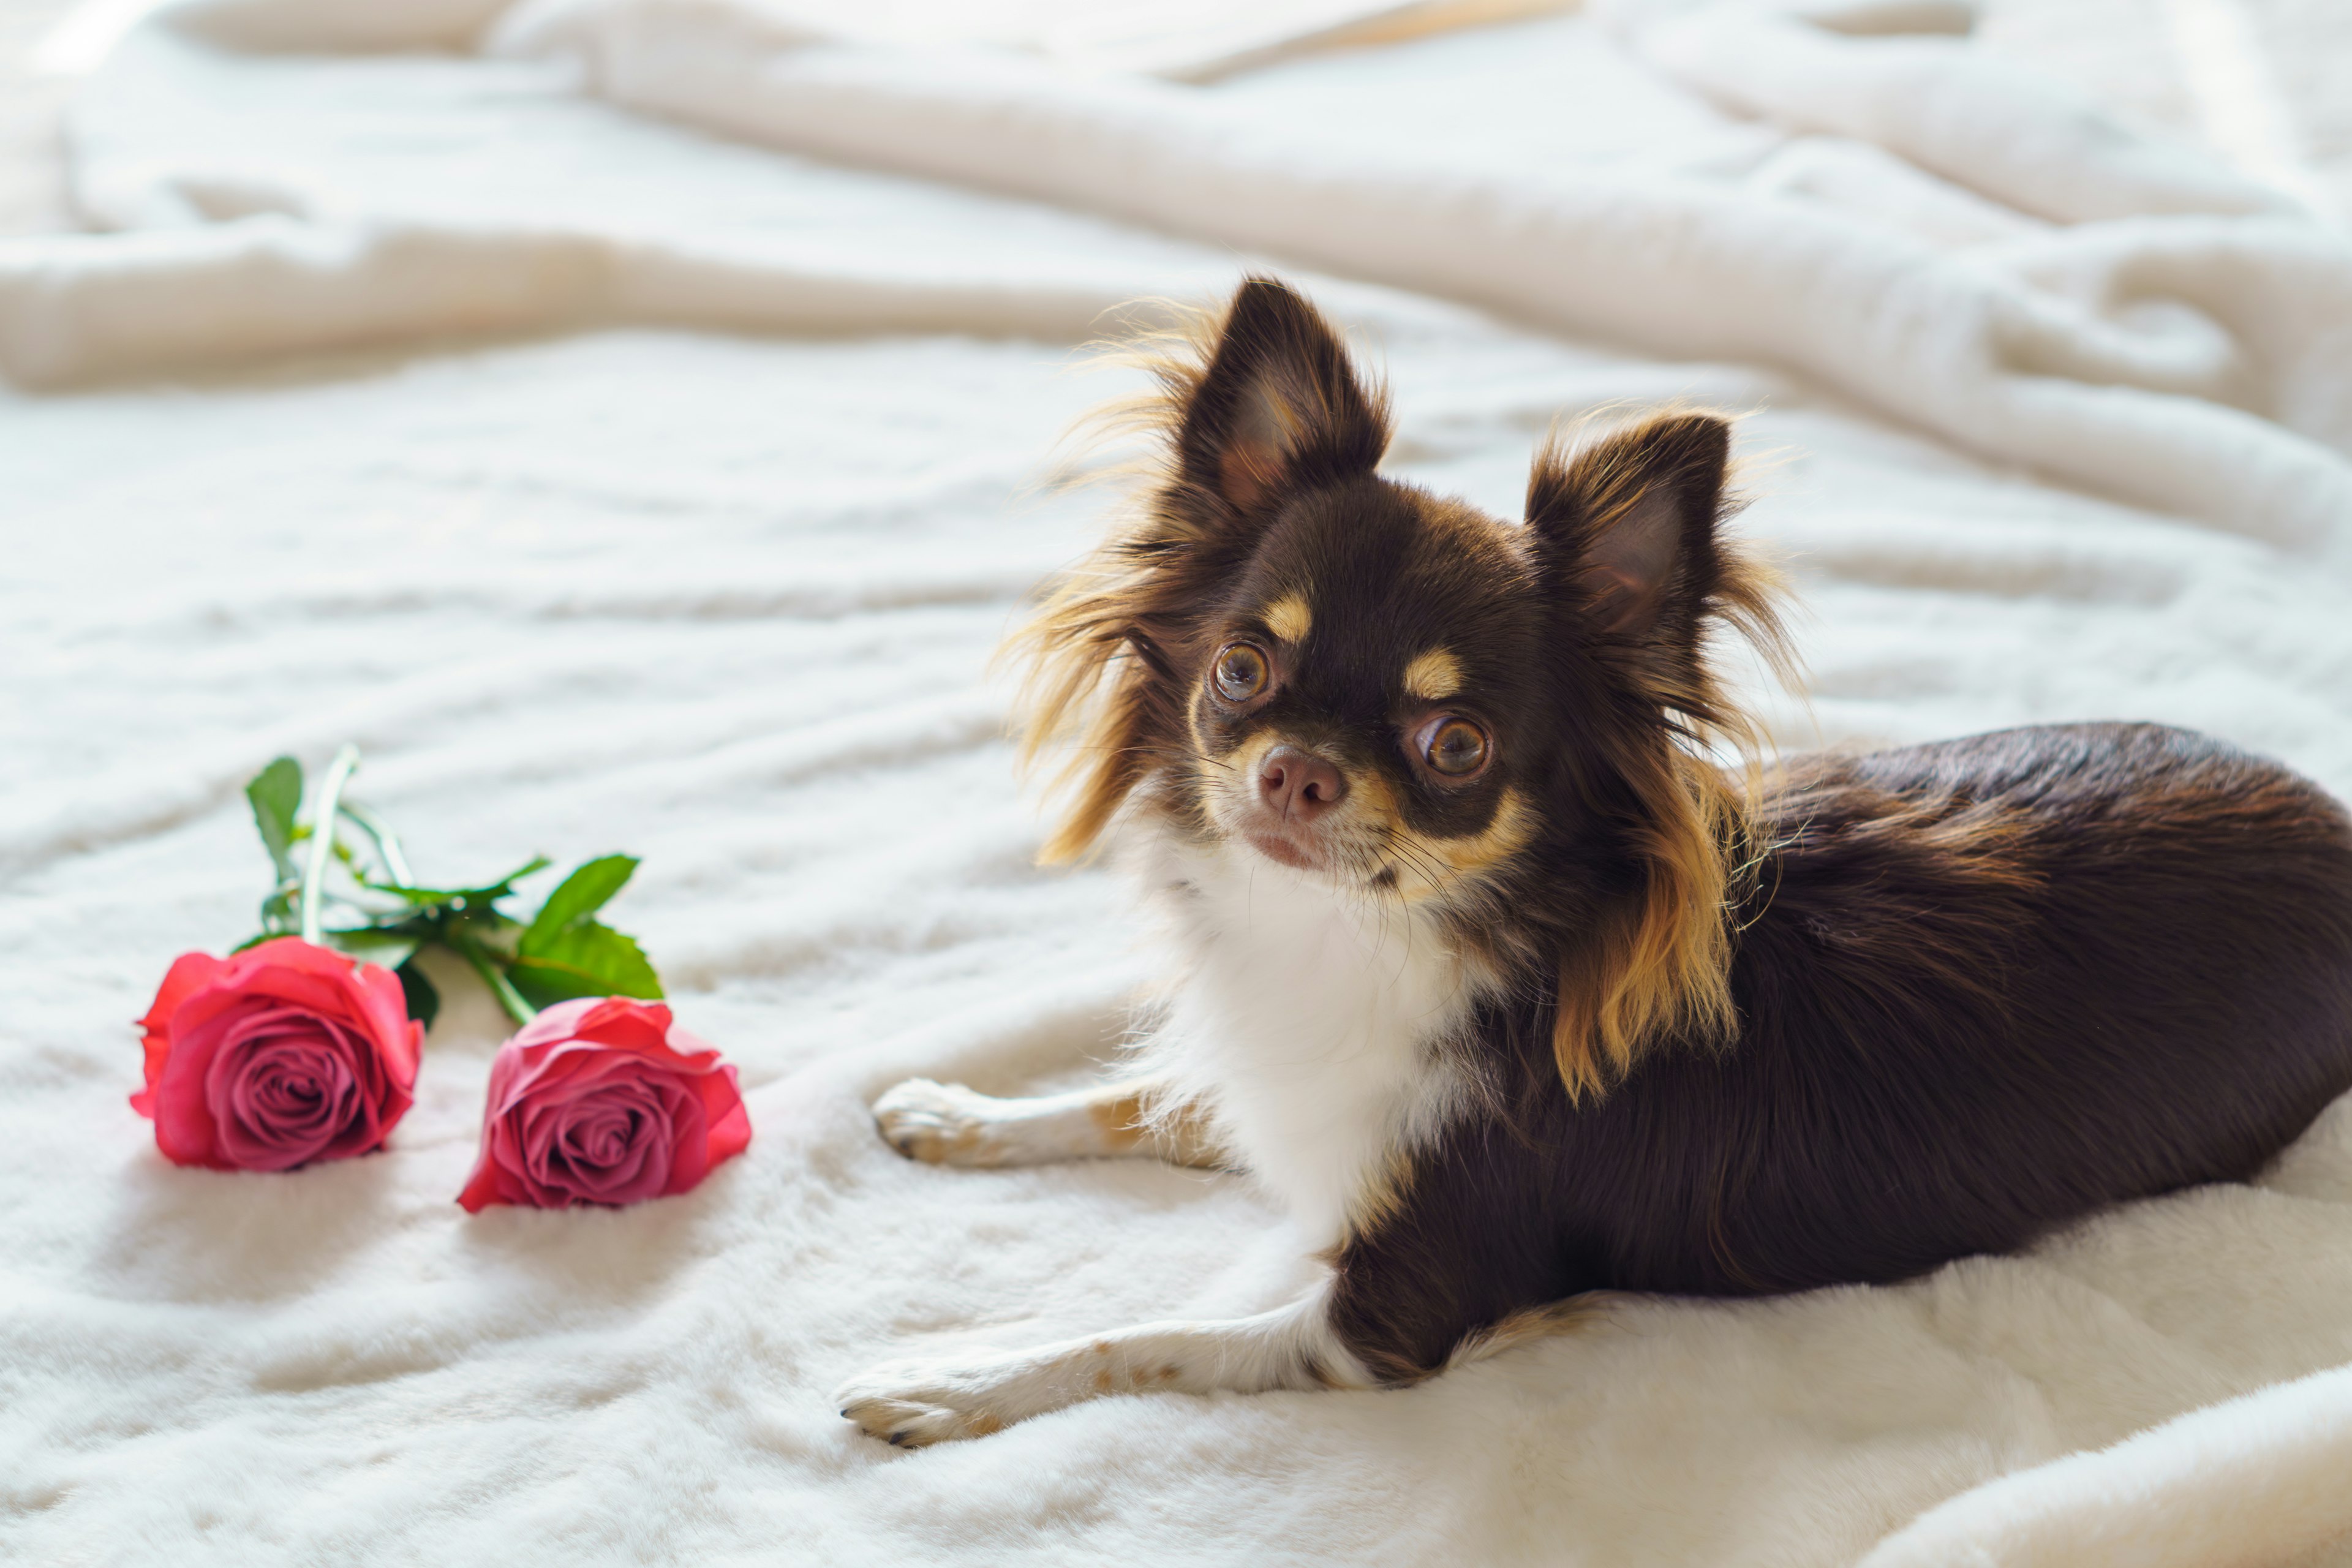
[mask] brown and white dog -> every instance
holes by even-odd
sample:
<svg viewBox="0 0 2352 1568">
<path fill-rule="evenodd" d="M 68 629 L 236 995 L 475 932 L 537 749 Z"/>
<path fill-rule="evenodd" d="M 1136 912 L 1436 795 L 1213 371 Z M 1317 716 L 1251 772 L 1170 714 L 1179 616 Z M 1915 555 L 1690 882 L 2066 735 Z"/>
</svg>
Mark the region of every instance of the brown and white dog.
<svg viewBox="0 0 2352 1568">
<path fill-rule="evenodd" d="M 1778 652 L 1769 581 L 1723 533 L 1727 426 L 1705 414 L 1661 416 L 1537 459 L 1520 524 L 1380 476 L 1387 412 L 1314 309 L 1276 281 L 1251 279 L 1192 351 L 1160 360 L 1164 463 L 1137 515 L 1062 584 L 1030 629 L 1033 746 L 1075 742 L 1076 803 L 1048 851 L 1065 859 L 1114 840 L 1176 933 L 1163 1013 L 1126 1073 L 1091 1092 L 1006 1100 L 918 1079 L 876 1105 L 882 1135 L 913 1158 L 980 1166 L 1132 1153 L 1243 1168 L 1287 1204 L 1328 1267 L 1301 1300 L 1242 1321 L 1152 1323 L 1028 1351 L 898 1362 L 851 1382 L 839 1404 L 865 1431 L 905 1446 L 972 1436 L 1108 1391 L 1369 1387 L 1420 1380 L 1592 1289 L 1745 1294 L 1905 1279 L 1966 1254 L 2009 1249 L 2103 1205 L 2253 1173 L 2352 1084 L 2352 825 L 2332 798 L 2279 767 L 2183 731 L 2123 723 L 2029 728 L 1861 756 L 1810 756 L 1743 782 L 1710 761 L 1755 739 L 1710 670 L 1707 642 L 1725 627 Z"/>
</svg>

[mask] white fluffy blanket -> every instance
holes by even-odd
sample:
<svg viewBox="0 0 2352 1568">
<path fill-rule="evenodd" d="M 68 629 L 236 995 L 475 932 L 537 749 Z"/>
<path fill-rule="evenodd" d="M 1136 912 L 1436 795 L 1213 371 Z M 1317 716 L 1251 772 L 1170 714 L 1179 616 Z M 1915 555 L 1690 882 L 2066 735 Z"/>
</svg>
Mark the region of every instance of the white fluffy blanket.
<svg viewBox="0 0 2352 1568">
<path fill-rule="evenodd" d="M 1106 306 L 1225 289 L 1244 261 L 1285 266 L 1366 335 L 1398 393 L 1397 470 L 1511 511 L 1531 444 L 1557 414 L 1678 395 L 1742 411 L 1753 530 L 1794 562 L 1814 694 L 1765 700 L 1782 745 L 1914 741 L 2021 721 L 2146 717 L 2215 731 L 2352 791 L 2352 245 L 2231 172 L 2137 140 L 1931 34 L 1957 6 L 1633 7 L 1319 59 L 1202 87 L 1064 76 L 1017 57 L 833 47 L 746 0 L 209 0 L 131 35 L 78 106 L 73 192 L 99 234 L 0 242 L 0 660 L 9 685 L 0 780 L 0 1554 L 23 1563 L 2352 1563 L 2352 1103 L 2339 1103 L 2257 1184 L 2199 1190 L 2096 1218 L 2017 1258 L 1965 1260 L 1916 1283 L 1746 1304 L 1657 1300 L 1403 1393 L 1105 1399 L 974 1442 L 904 1455 L 855 1436 L 824 1394 L 870 1361 L 955 1340 L 1011 1345 L 1145 1318 L 1253 1310 L 1286 1289 L 1295 1248 L 1246 1180 L 1120 1163 L 989 1173 L 907 1164 L 873 1136 L 864 1101 L 913 1071 L 1004 1090 L 1071 1078 L 1116 1047 L 1122 996 L 1150 962 L 1107 875 L 1039 873 L 985 658 L 1024 592 L 1084 542 L 1097 500 L 1034 488 L 1068 417 L 1120 384 L 1066 373 Z M 621 910 L 668 975 L 682 1018 L 741 1064 L 756 1141 L 695 1194 L 618 1213 L 459 1212 L 496 1017 L 468 1001 L 433 1032 L 415 1109 L 385 1155 L 279 1177 L 173 1169 L 122 1101 L 138 1077 L 132 1018 L 174 952 L 244 936 L 265 871 L 236 789 L 281 750 L 316 760 L 347 737 L 429 874 L 626 848 L 647 858 Z"/>
</svg>

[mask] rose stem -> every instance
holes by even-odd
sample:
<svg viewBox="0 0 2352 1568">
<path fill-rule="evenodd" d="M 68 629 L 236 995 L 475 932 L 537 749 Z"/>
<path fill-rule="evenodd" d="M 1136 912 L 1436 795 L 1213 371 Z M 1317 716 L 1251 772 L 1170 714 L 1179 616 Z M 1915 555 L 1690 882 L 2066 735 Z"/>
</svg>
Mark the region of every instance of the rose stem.
<svg viewBox="0 0 2352 1568">
<path fill-rule="evenodd" d="M 471 964 L 503 1008 L 517 1025 L 527 1025 L 536 1017 L 538 1011 L 526 1000 L 473 938 L 462 931 L 445 927 L 443 940 Z"/>
<path fill-rule="evenodd" d="M 321 912 L 326 868 L 332 851 L 341 793 L 360 759 L 356 746 L 347 743 L 337 752 L 323 779 L 312 815 L 312 841 L 300 890 L 300 932 L 302 940 L 315 945 L 321 943 Z"/>
<path fill-rule="evenodd" d="M 341 812 L 363 830 L 373 842 L 387 879 L 393 887 L 406 888 L 413 885 L 413 875 L 405 860 L 399 840 L 387 823 L 373 810 L 356 802 L 342 802 Z"/>
</svg>

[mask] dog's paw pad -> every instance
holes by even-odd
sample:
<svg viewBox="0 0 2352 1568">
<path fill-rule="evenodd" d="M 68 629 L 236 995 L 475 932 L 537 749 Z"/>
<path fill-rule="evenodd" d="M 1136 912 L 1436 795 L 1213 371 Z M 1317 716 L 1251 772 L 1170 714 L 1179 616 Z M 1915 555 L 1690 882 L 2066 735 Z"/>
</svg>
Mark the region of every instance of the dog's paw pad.
<svg viewBox="0 0 2352 1568">
<path fill-rule="evenodd" d="M 892 1088 L 873 1106 L 877 1125 L 883 1139 L 903 1156 L 929 1163 L 986 1164 L 994 1163 L 1003 1152 L 992 1133 L 988 1098 L 958 1085 L 942 1084 L 928 1079 L 909 1079 Z"/>
<path fill-rule="evenodd" d="M 835 1395 L 842 1415 L 866 1435 L 901 1447 L 920 1447 L 945 1441 L 987 1436 L 1001 1429 L 1005 1422 L 977 1399 L 960 1399 L 947 1389 L 906 1386 L 915 1379 L 868 1378 L 843 1388 Z"/>
</svg>

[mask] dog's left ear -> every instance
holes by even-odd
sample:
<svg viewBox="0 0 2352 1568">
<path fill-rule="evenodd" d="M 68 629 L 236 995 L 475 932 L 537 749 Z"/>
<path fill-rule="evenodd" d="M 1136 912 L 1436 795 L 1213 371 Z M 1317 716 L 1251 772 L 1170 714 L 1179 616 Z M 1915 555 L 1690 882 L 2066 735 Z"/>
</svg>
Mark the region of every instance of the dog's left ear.
<svg viewBox="0 0 2352 1568">
<path fill-rule="evenodd" d="M 1575 619 L 1598 640 L 1631 651 L 1660 675 L 1685 675 L 1696 655 L 1701 623 L 1723 577 L 1724 562 L 1717 534 L 1729 452 L 1729 426 L 1711 414 L 1675 414 L 1645 419 L 1572 452 L 1552 445 L 1538 454 L 1530 479 L 1526 514 L 1557 595 Z"/>
</svg>

